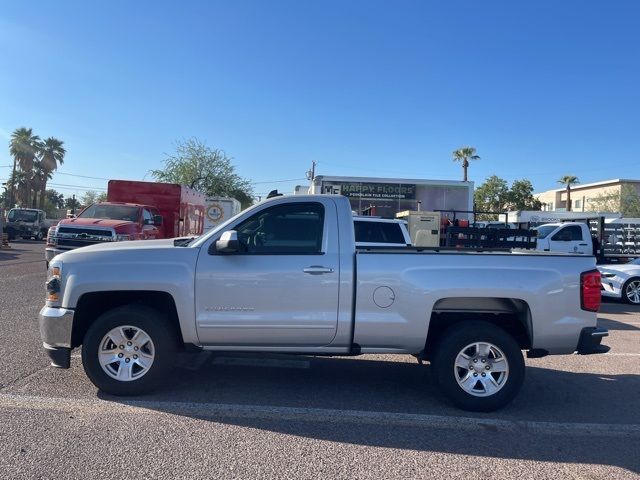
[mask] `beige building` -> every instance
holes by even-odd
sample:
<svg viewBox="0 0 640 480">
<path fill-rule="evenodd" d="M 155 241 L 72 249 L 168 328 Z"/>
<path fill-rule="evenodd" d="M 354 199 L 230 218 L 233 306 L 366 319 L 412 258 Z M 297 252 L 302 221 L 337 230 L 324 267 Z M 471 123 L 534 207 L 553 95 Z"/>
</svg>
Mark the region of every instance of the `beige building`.
<svg viewBox="0 0 640 480">
<path fill-rule="evenodd" d="M 581 211 L 591 211 L 595 209 L 590 205 L 591 201 L 598 197 L 609 195 L 620 195 L 623 186 L 628 185 L 632 186 L 638 195 L 640 195 L 640 180 L 620 179 L 613 179 L 604 181 L 586 184 L 576 184 L 571 186 L 571 210 L 576 212 Z M 567 201 L 566 187 L 556 189 L 536 194 L 533 196 L 542 202 L 542 210 L 547 211 L 567 211 L 566 201 Z"/>
</svg>

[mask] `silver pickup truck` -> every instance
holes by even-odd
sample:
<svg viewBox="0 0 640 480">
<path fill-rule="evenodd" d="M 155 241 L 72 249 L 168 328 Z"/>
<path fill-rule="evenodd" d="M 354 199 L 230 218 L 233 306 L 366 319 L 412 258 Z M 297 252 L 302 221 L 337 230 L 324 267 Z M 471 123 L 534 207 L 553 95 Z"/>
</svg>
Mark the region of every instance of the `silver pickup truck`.
<svg viewBox="0 0 640 480">
<path fill-rule="evenodd" d="M 54 366 L 69 368 L 71 349 L 82 345 L 82 361 L 86 374 L 99 389 L 118 396 L 146 393 L 169 377 L 177 350 L 191 350 L 283 352 L 308 355 L 410 354 L 430 362 L 436 381 L 449 399 L 460 408 L 487 412 L 502 407 L 517 395 L 524 378 L 523 350 L 535 358 L 549 354 L 602 353 L 609 349 L 600 343 L 607 331 L 597 327 L 597 313 L 600 303 L 600 276 L 593 257 L 535 252 L 466 252 L 413 248 L 355 248 L 354 223 L 348 199 L 333 195 L 281 196 L 259 203 L 195 240 L 158 240 L 94 245 L 59 255 L 51 263 L 46 287 L 48 300 L 39 317 L 42 340 Z"/>
</svg>

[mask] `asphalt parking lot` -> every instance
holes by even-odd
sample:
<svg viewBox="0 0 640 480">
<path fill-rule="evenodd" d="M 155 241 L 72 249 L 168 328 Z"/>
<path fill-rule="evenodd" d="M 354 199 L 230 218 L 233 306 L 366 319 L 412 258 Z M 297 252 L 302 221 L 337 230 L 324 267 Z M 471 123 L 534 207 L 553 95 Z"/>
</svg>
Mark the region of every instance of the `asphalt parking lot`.
<svg viewBox="0 0 640 480">
<path fill-rule="evenodd" d="M 600 315 L 602 325 L 611 331 L 605 342 L 613 348 L 607 355 L 551 357 L 527 360 L 527 378 L 521 394 L 504 410 L 488 414 L 470 414 L 450 407 L 431 384 L 429 366 L 419 366 L 411 356 L 365 356 L 345 358 L 202 354 L 182 358 L 178 374 L 163 390 L 148 396 L 126 399 L 102 395 L 85 377 L 78 354 L 73 354 L 71 370 L 51 369 L 41 348 L 36 316 L 44 300 L 44 243 L 17 241 L 11 250 L 0 250 L 0 380 L 0 470 L 3 478 L 258 478 L 499 478 L 618 479 L 640 478 L 640 308 L 606 301 Z"/>
</svg>

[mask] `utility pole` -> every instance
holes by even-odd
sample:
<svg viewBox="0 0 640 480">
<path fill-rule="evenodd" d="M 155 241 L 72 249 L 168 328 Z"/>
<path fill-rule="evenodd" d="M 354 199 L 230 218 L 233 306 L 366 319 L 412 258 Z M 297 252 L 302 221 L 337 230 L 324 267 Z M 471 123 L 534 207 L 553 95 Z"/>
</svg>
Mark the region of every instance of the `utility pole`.
<svg viewBox="0 0 640 480">
<path fill-rule="evenodd" d="M 313 182 L 315 178 L 315 173 L 316 161 L 312 161 L 312 166 L 311 168 L 306 174 L 307 179 Z"/>
<path fill-rule="evenodd" d="M 75 211 L 76 203 L 75 194 L 73 194 L 72 197 L 72 215 L 75 215 Z"/>
</svg>

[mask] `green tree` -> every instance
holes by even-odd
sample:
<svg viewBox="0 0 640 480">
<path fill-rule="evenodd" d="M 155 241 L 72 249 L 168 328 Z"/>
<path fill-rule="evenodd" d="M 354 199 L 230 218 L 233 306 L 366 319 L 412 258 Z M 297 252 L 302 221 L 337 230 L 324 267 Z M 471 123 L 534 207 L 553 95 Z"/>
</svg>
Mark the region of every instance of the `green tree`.
<svg viewBox="0 0 640 480">
<path fill-rule="evenodd" d="M 640 198 L 635 188 L 631 185 L 626 184 L 621 186 L 621 194 L 620 211 L 624 217 L 640 218 Z"/>
<path fill-rule="evenodd" d="M 509 190 L 508 183 L 503 179 L 493 175 L 486 179 L 484 183 L 477 187 L 474 193 L 475 210 L 485 212 L 494 212 L 499 213 L 505 211 L 509 195 Z M 499 215 L 493 214 L 481 214 L 477 216 L 477 220 L 497 220 Z"/>
<path fill-rule="evenodd" d="M 40 183 L 40 196 L 41 202 L 44 202 L 47 180 L 51 178 L 51 173 L 57 169 L 59 165 L 63 164 L 66 151 L 63 146 L 64 142 L 54 137 L 49 137 L 41 144 L 39 165 L 43 173 L 42 180 Z"/>
<path fill-rule="evenodd" d="M 612 192 L 600 194 L 595 197 L 588 200 L 588 208 L 590 211 L 605 212 L 619 212 L 623 217 L 640 218 L 640 197 L 633 185 L 623 184 L 619 192 Z"/>
<path fill-rule="evenodd" d="M 558 180 L 558 183 L 566 185 L 566 193 L 567 197 L 566 202 L 566 211 L 571 211 L 571 185 L 574 184 L 580 183 L 578 177 L 570 175 L 565 175 Z"/>
<path fill-rule="evenodd" d="M 163 160 L 164 168 L 150 171 L 154 178 L 160 181 L 170 183 L 176 183 L 193 188 L 209 196 L 226 196 L 235 198 L 241 202 L 243 208 L 250 205 L 253 201 L 253 190 L 250 182 L 237 174 L 231 160 L 222 150 L 209 148 L 206 144 L 195 138 L 176 143 L 176 152 Z"/>
<path fill-rule="evenodd" d="M 45 200 L 49 202 L 56 208 L 60 209 L 64 208 L 65 203 L 64 194 L 60 193 L 53 189 L 47 189 L 45 195 Z"/>
<path fill-rule="evenodd" d="M 524 210 L 540 210 L 542 206 L 541 202 L 533 196 L 533 186 L 529 180 L 523 179 L 519 180 L 514 180 L 507 195 L 506 201 L 506 205 L 507 210 L 517 211 Z"/>
<path fill-rule="evenodd" d="M 77 211 L 80 207 L 80 201 L 74 196 L 69 197 L 65 198 L 64 203 L 64 208 L 70 210 L 75 213 L 79 213 Z"/>
<path fill-rule="evenodd" d="M 20 127 L 13 132 L 10 141 L 10 153 L 14 159 L 12 175 L 16 178 L 16 164 L 25 174 L 25 180 L 26 198 L 23 200 L 26 206 L 31 206 L 32 176 L 33 164 L 41 148 L 41 142 L 39 137 L 33 134 L 32 128 Z"/>
<path fill-rule="evenodd" d="M 98 193 L 97 192 L 92 190 L 87 190 L 83 195 L 80 200 L 80 202 L 83 207 L 87 207 L 97 202 Z"/>
<path fill-rule="evenodd" d="M 458 149 L 453 152 L 453 162 L 461 162 L 463 170 L 463 181 L 467 182 L 468 178 L 467 172 L 469 165 L 469 160 L 480 160 L 480 156 L 476 155 L 476 149 L 473 147 L 465 146 Z"/>
<path fill-rule="evenodd" d="M 32 185 L 34 188 L 34 194 L 31 207 L 37 208 L 38 207 L 43 209 L 45 198 L 46 182 L 52 178 L 52 173 L 44 168 L 41 161 L 36 160 L 33 165 L 32 176 Z"/>
</svg>

